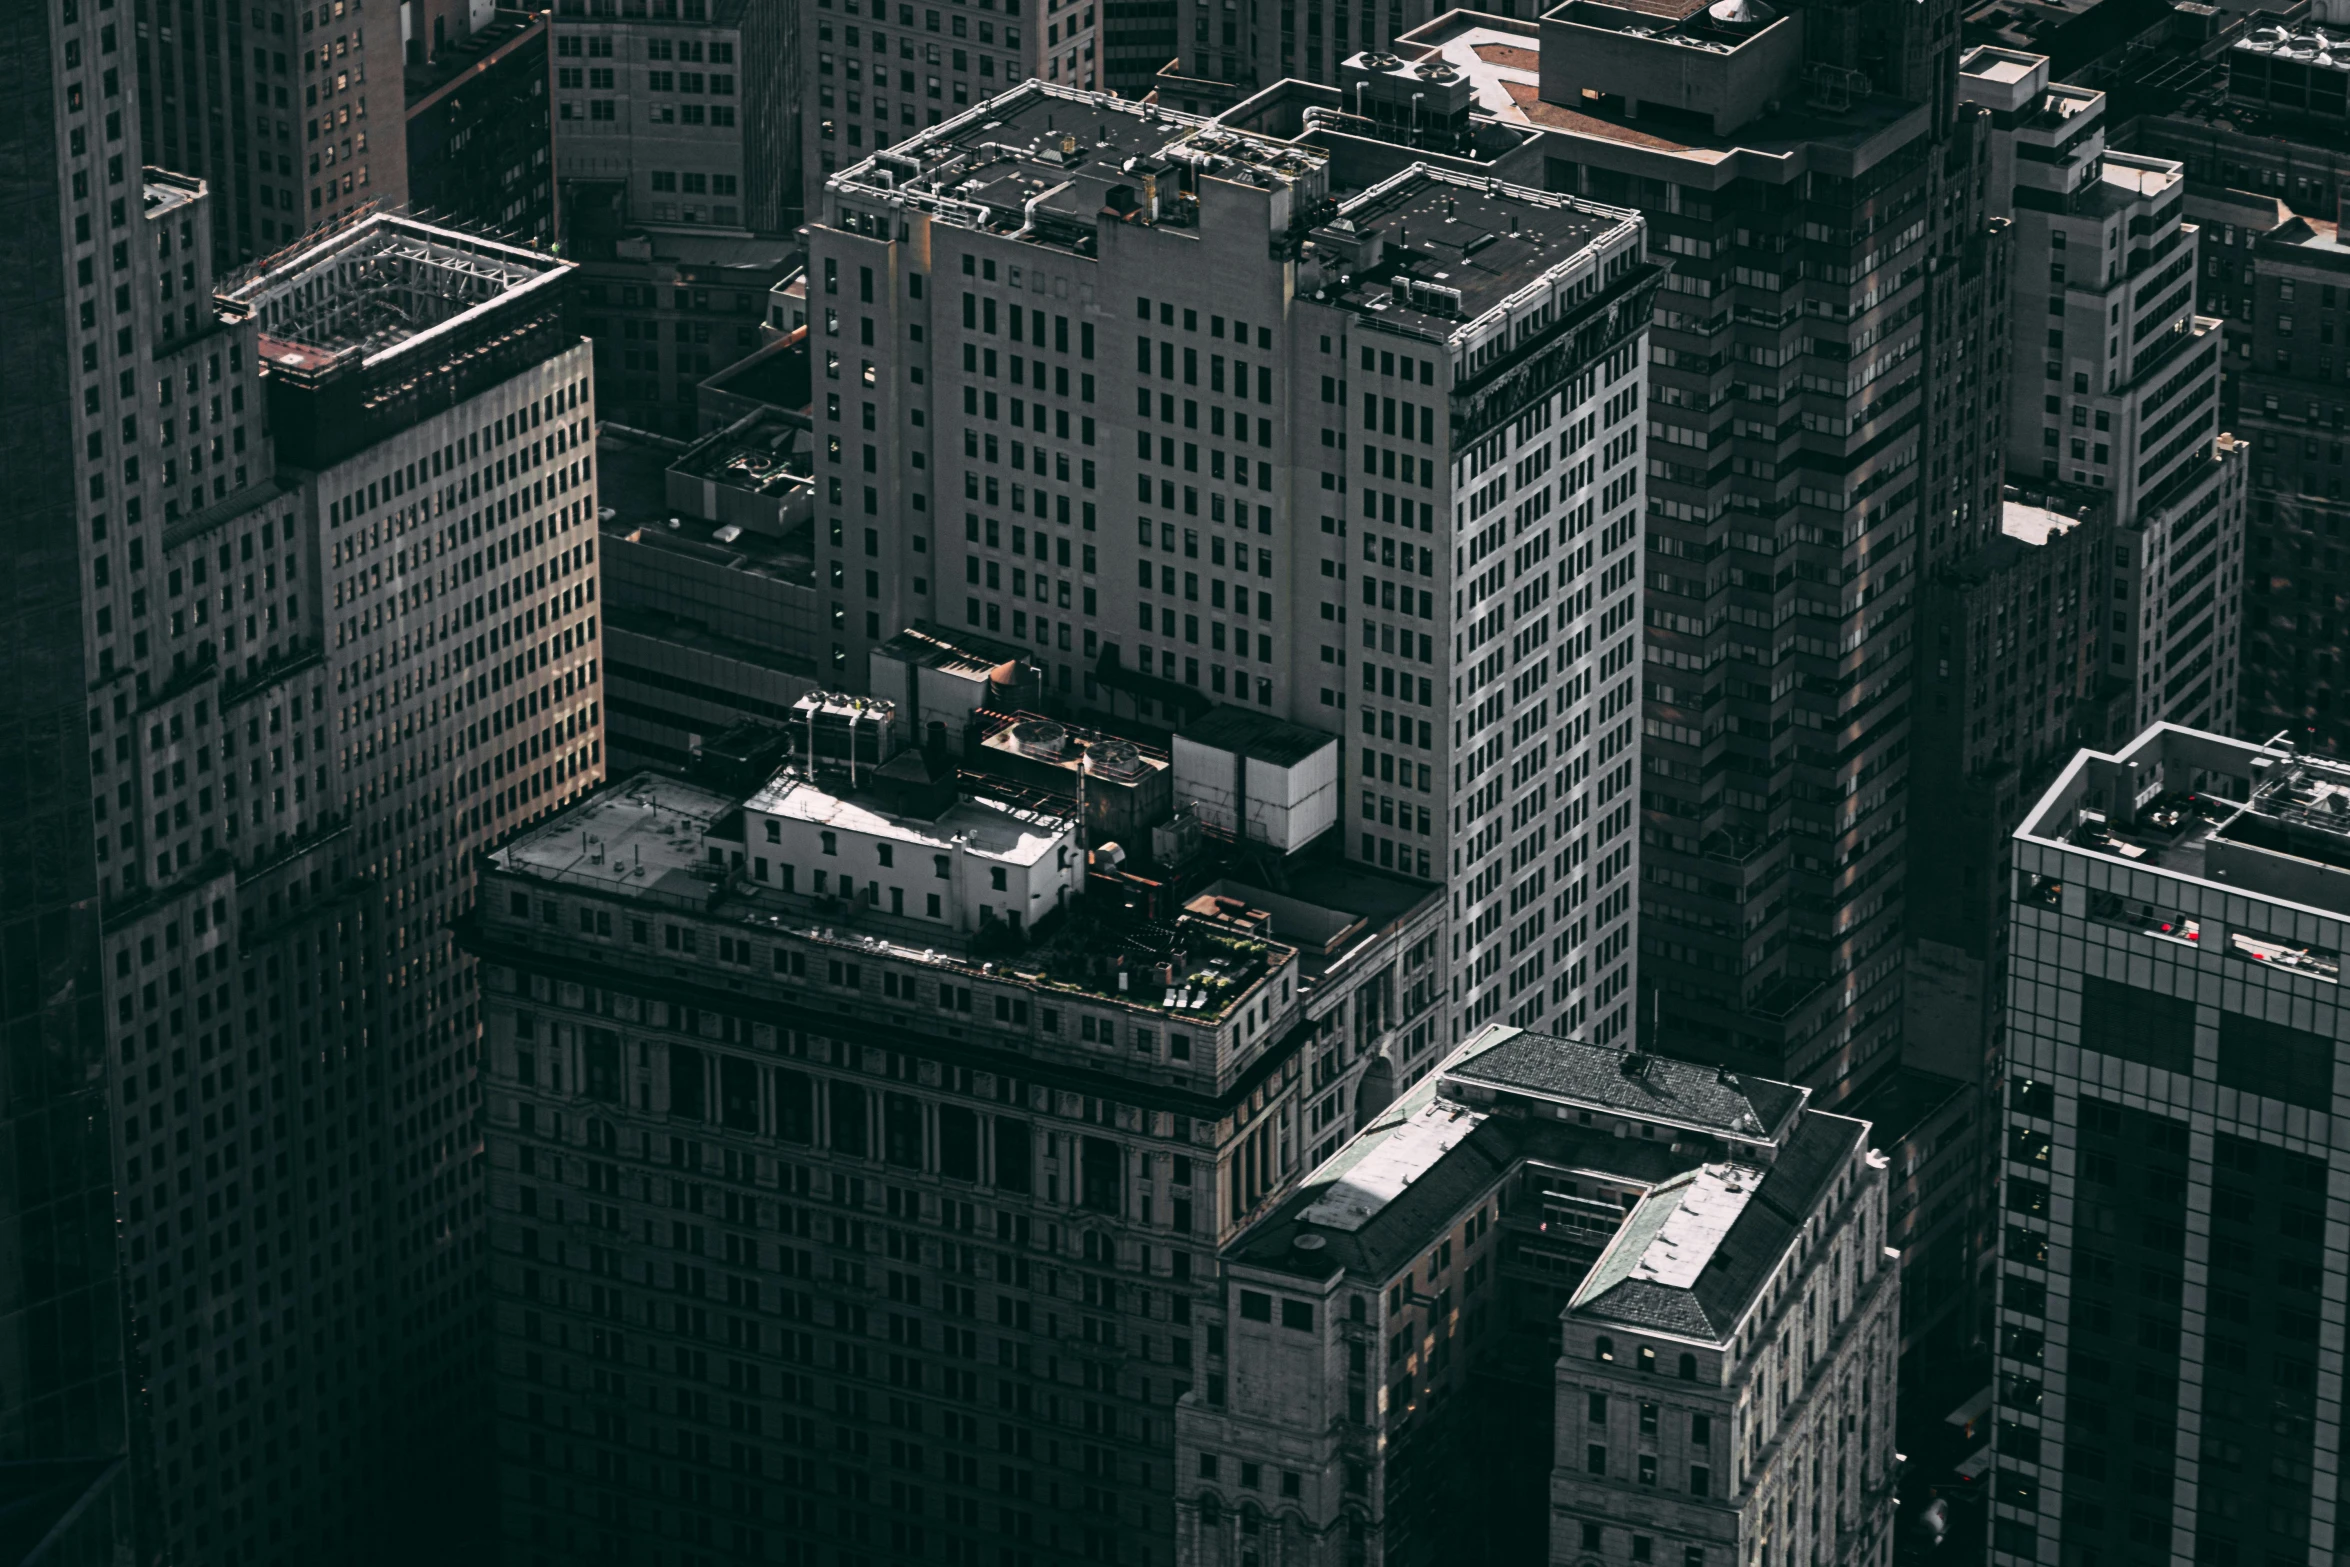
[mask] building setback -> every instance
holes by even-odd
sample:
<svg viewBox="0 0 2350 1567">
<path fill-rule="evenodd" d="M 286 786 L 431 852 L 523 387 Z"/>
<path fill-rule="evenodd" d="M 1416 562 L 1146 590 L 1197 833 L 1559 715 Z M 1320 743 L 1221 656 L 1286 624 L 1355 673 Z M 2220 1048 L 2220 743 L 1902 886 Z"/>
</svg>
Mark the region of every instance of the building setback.
<svg viewBox="0 0 2350 1567">
<path fill-rule="evenodd" d="M 1807 1089 L 1495 1025 L 1478 1034 L 1223 1252 L 1232 1394 L 1223 1407 L 1188 1402 L 1178 1413 L 1179 1562 L 1209 1567 L 1259 1560 L 1394 1567 L 1470 1559 L 1730 1565 L 1768 1559 L 1860 1567 L 1889 1559 L 1898 1299 L 1886 1237 L 1886 1165 L 1861 1122 L 1811 1109 Z"/>
<path fill-rule="evenodd" d="M 518 1554 L 641 1553 L 684 1538 L 706 1561 L 765 1562 L 797 1550 L 923 1562 L 1170 1562 L 1175 1402 L 1226 1398 L 1225 1333 L 1213 1255 L 1356 1123 L 1359 1100 L 1438 1001 L 1441 890 L 1331 855 L 1325 788 L 1318 849 L 1185 847 L 1165 801 L 1125 855 L 1087 849 L 1051 792 L 952 769 L 941 749 L 897 750 L 921 712 L 863 700 L 810 713 L 797 762 L 724 789 L 648 773 L 579 805 L 492 855 L 472 939 L 489 968 L 502 1449 L 507 1547 Z M 1019 733 L 1031 773 L 1083 758 L 1101 792 L 1139 766 L 1133 747 L 1039 723 Z M 1208 767 L 1185 803 L 1216 798 Z M 1325 771 L 1334 742 L 1309 737 Z"/>
<path fill-rule="evenodd" d="M 1324 153 L 1165 111 L 1033 83 L 834 178 L 811 232 L 810 347 L 823 679 L 852 685 L 874 646 L 920 619 L 1030 647 L 1052 701 L 1179 733 L 1211 708 L 1239 705 L 1344 737 L 1345 853 L 1362 862 L 1448 882 L 1449 1043 L 1497 1016 L 1616 1038 L 1630 1023 L 1633 787 L 1639 768 L 1636 599 L 1643 521 L 1641 337 L 1659 270 L 1641 259 L 1641 222 L 1623 209 L 1414 165 L 1338 202 Z"/>
<path fill-rule="evenodd" d="M 2163 719 L 2212 729 L 2232 726 L 2239 679 L 2246 465 L 2236 442 L 2219 429 L 2222 323 L 2196 313 L 2198 232 L 2183 220 L 2187 181 L 2179 163 L 2114 151 L 2105 145 L 2105 94 L 2050 81 L 2045 57 L 1979 47 L 1968 54 L 1961 78 L 1965 99 L 1993 111 L 1993 185 L 2012 205 L 2020 264 L 2009 319 L 2013 373 L 2009 379 L 2006 462 L 2017 477 L 2111 493 L 2115 532 L 2104 681 L 2122 694 L 2110 704 L 2114 737 Z"/>
<path fill-rule="evenodd" d="M 476 1015 L 470 972 L 444 928 L 468 892 L 470 852 L 595 780 L 593 474 L 579 456 L 592 408 L 586 349 L 562 330 L 562 267 L 543 256 L 376 213 L 328 233 L 214 296 L 203 186 L 153 174 L 135 250 L 195 269 L 147 321 L 163 365 L 141 448 L 100 469 L 86 559 L 97 684 L 90 714 L 120 1216 L 164 1530 L 197 1555 L 362 1554 L 400 1536 L 394 1482 L 447 1485 L 455 1519 L 484 1363 Z"/>
</svg>

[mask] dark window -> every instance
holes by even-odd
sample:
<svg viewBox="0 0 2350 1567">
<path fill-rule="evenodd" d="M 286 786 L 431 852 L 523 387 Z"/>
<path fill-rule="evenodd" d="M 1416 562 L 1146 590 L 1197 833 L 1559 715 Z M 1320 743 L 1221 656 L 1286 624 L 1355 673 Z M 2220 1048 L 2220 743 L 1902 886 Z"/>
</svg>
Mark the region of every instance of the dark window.
<svg viewBox="0 0 2350 1567">
<path fill-rule="evenodd" d="M 885 1096 L 884 1119 L 885 1158 L 890 1164 L 913 1169 L 922 1169 L 924 1144 L 922 1107 L 919 1101 L 910 1096 L 893 1093 Z"/>
<path fill-rule="evenodd" d="M 979 1176 L 978 1153 L 978 1120 L 974 1111 L 962 1106 L 942 1105 L 938 1112 L 939 1152 L 939 1173 L 950 1178 L 976 1182 Z"/>
<path fill-rule="evenodd" d="M 616 1104 L 622 1100 L 620 1043 L 617 1035 L 609 1030 L 586 1028 L 583 1032 L 587 1095 L 591 1098 Z"/>
<path fill-rule="evenodd" d="M 758 1070 L 756 1063 L 744 1058 L 721 1056 L 719 1062 L 722 1119 L 726 1129 L 753 1132 L 759 1131 Z"/>
<path fill-rule="evenodd" d="M 1241 1314 L 1246 1320 L 1267 1322 L 1271 1321 L 1271 1297 L 1267 1293 L 1243 1289 L 1239 1294 Z"/>
<path fill-rule="evenodd" d="M 2331 1112 L 2334 1061 L 2332 1041 L 2325 1036 L 2223 1010 L 2219 1017 L 2217 1076 L 2222 1085 L 2326 1112 Z"/>
<path fill-rule="evenodd" d="M 777 1134 L 781 1140 L 804 1145 L 812 1143 L 814 1135 L 813 1083 L 806 1073 L 785 1069 L 776 1073 L 778 1123 Z"/>
<path fill-rule="evenodd" d="M 1312 1331 L 1314 1326 L 1314 1308 L 1310 1302 L 1285 1298 L 1282 1302 L 1282 1324 L 1285 1328 L 1302 1331 Z"/>
<path fill-rule="evenodd" d="M 2094 977 L 2084 977 L 2081 1004 L 2081 1038 L 2083 1049 L 2093 1050 L 2152 1067 L 2181 1074 L 2192 1072 L 2195 1010 L 2193 1002 Z"/>
<path fill-rule="evenodd" d="M 697 1048 L 673 1044 L 668 1051 L 671 1113 L 679 1117 L 697 1120 L 706 1119 L 703 1055 Z"/>
<path fill-rule="evenodd" d="M 866 1116 L 866 1094 L 858 1085 L 835 1081 L 829 1085 L 831 1147 L 841 1153 L 862 1157 L 869 1152 L 869 1135 Z"/>
<path fill-rule="evenodd" d="M 1026 1121 L 998 1116 L 995 1125 L 995 1163 L 994 1184 L 1001 1192 L 1027 1194 L 1033 1190 L 1032 1175 L 1031 1129 Z"/>
<path fill-rule="evenodd" d="M 1122 1175 L 1124 1162 L 1118 1144 L 1108 1139 L 1088 1137 L 1083 1140 L 1081 1152 L 1082 1204 L 1087 1209 L 1108 1214 L 1123 1213 Z"/>
</svg>

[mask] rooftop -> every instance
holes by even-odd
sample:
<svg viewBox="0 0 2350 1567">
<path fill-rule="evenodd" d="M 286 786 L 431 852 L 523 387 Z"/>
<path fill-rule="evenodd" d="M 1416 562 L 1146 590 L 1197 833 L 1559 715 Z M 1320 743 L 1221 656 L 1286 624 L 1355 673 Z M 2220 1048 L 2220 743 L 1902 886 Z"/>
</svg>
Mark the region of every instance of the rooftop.
<svg viewBox="0 0 2350 1567">
<path fill-rule="evenodd" d="M 671 470 L 694 479 L 708 480 L 765 495 L 779 495 L 811 485 L 814 461 L 812 432 L 806 422 L 778 411 L 762 409 L 695 442 L 671 464 Z"/>
<path fill-rule="evenodd" d="M 1280 767 L 1293 767 L 1333 741 L 1330 734 L 1238 706 L 1218 705 L 1180 730 L 1177 737 Z"/>
<path fill-rule="evenodd" d="M 2094 509 L 2087 506 L 2049 506 L 2042 497 L 2018 498 L 2011 493 L 2002 503 L 2001 532 L 2005 537 L 2036 548 L 2064 535 L 2094 517 Z"/>
<path fill-rule="evenodd" d="M 2082 751 L 2034 806 L 2016 835 L 2234 893 L 2334 915 L 2350 915 L 2350 762 L 2298 751 L 2282 735 L 2264 745 L 2158 723 L 2113 754 Z M 2110 912 L 2159 936 L 2196 944 L 2200 921 L 2180 914 L 2175 904 L 2124 901 Z"/>
<path fill-rule="evenodd" d="M 892 841 L 926 851 L 957 849 L 981 858 L 1021 866 L 1035 865 L 1068 839 L 1074 821 L 984 797 L 963 796 L 934 819 L 896 814 L 865 794 L 843 795 L 802 775 L 787 770 L 743 803 L 745 810 Z"/>
<path fill-rule="evenodd" d="M 223 306 L 250 312 L 259 326 L 259 352 L 267 365 L 282 371 L 314 376 L 349 365 L 374 367 L 405 349 L 447 337 L 453 352 L 462 351 L 457 338 L 481 316 L 510 300 L 536 304 L 558 286 L 570 264 L 537 252 L 375 210 L 353 222 L 280 252 L 218 295 Z"/>
<path fill-rule="evenodd" d="M 1097 222 L 1141 220 L 1188 227 L 1197 223 L 1202 180 L 1251 187 L 1276 195 L 1275 227 L 1282 227 L 1326 199 L 1326 157 L 1319 150 L 1222 127 L 1210 119 L 1103 93 L 1086 93 L 1031 80 L 835 175 L 828 187 L 850 201 L 836 216 L 845 227 L 869 220 L 854 200 L 914 206 L 939 222 L 1091 254 Z"/>
<path fill-rule="evenodd" d="M 1513 1045 L 1520 1057 L 1605 1058 L 1605 1072 L 1516 1070 L 1514 1076 L 1622 1077 L 1620 1051 L 1497 1027 L 1462 1047 L 1444 1067 L 1374 1118 L 1267 1219 L 1251 1227 L 1226 1253 L 1233 1262 L 1319 1281 L 1342 1269 L 1366 1282 L 1384 1282 L 1411 1263 L 1457 1214 L 1523 1165 L 1590 1174 L 1640 1193 L 1620 1210 L 1611 1199 L 1577 1205 L 1615 1232 L 1576 1291 L 1575 1306 L 1589 1315 L 1724 1341 L 1868 1130 L 1860 1120 L 1805 1109 L 1802 1089 L 1750 1079 L 1742 1103 L 1775 1109 L 1771 1132 L 1725 1148 L 1704 1138 L 1625 1136 L 1614 1119 L 1585 1119 L 1519 1096 L 1480 1095 L 1477 1069 Z M 1650 1066 L 1659 1082 L 1716 1081 L 1714 1068 L 1662 1060 Z"/>
<path fill-rule="evenodd" d="M 1738 1141 L 1765 1141 L 1777 1136 L 1787 1115 L 1804 1103 L 1804 1091 L 1782 1083 L 1741 1075 L 1669 1057 L 1623 1051 L 1579 1041 L 1494 1026 L 1449 1065 L 1446 1075 L 1461 1084 L 1538 1098 L 1565 1106 L 1698 1131 Z"/>
<path fill-rule="evenodd" d="M 1172 899 L 1156 915 L 1094 869 L 1086 895 L 1063 915 L 1041 918 L 1025 933 L 978 938 L 872 906 L 785 892 L 710 861 L 742 849 L 744 812 L 780 809 L 800 819 L 944 850 L 953 841 L 985 858 L 1032 862 L 1057 842 L 1067 819 L 1000 795 L 993 780 L 967 772 L 952 781 L 953 801 L 938 818 L 903 816 L 878 790 L 904 781 L 887 777 L 864 789 L 821 788 L 789 769 L 745 795 L 658 773 L 644 773 L 605 790 L 508 843 L 492 857 L 497 870 L 612 897 L 637 900 L 939 966 L 991 971 L 1045 992 L 1065 991 L 1213 1025 L 1271 975 L 1293 975 L 1304 992 L 1372 949 L 1408 916 L 1440 905 L 1440 888 L 1301 854 L 1280 867 L 1282 892 L 1273 895 L 1222 876 L 1223 860 L 1202 857 L 1176 889 L 1179 897 L 1200 888 L 1268 908 L 1271 922 L 1246 929 L 1186 912 Z M 907 751 L 888 765 L 900 770 L 919 754 Z"/>
<path fill-rule="evenodd" d="M 1397 40 L 1395 48 L 1409 59 L 1440 59 L 1467 78 L 1478 110 L 1511 125 L 1594 138 L 1709 165 L 1726 162 L 1743 153 L 1782 161 L 1822 148 L 1869 162 L 1881 139 L 1914 117 L 1923 122 L 1925 108 L 1843 79 L 1768 93 L 1759 115 L 1718 134 L 1705 113 L 1659 111 L 1587 85 L 1546 99 L 1540 90 L 1544 28 L 1567 40 L 1580 30 L 1635 48 L 1648 47 L 1728 65 L 1737 46 L 1768 34 L 1785 24 L 1765 6 L 1730 4 L 1761 20 L 1723 25 L 1712 19 L 1725 0 L 1709 7 L 1684 0 L 1631 0 L 1605 5 L 1573 0 L 1536 24 L 1464 12 L 1448 13 Z"/>
<path fill-rule="evenodd" d="M 1600 251 L 1612 241 L 1623 252 L 1640 220 L 1636 213 L 1566 196 L 1416 165 L 1346 202 L 1334 218 L 1314 231 L 1314 243 L 1324 257 L 1321 296 L 1352 305 L 1382 327 L 1452 345 L 1490 330 L 1498 313 L 1538 302 L 1556 284 L 1573 279 L 1584 292 L 1574 305 L 1600 294 Z"/>
</svg>

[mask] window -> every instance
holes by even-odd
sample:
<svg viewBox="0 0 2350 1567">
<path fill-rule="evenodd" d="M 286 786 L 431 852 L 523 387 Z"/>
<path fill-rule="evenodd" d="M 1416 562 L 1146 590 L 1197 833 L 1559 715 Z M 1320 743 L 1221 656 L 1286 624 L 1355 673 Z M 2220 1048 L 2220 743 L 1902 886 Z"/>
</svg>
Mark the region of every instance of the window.
<svg viewBox="0 0 2350 1567">
<path fill-rule="evenodd" d="M 1240 1308 L 1243 1319 L 1251 1321 L 1270 1322 L 1272 1315 L 1272 1297 L 1267 1293 L 1244 1289 L 1239 1292 Z"/>
<path fill-rule="evenodd" d="M 1314 1308 L 1310 1302 L 1285 1298 L 1282 1302 L 1282 1326 L 1287 1329 L 1311 1332 L 1314 1327 Z"/>
<path fill-rule="evenodd" d="M 1608 1414 L 1608 1398 L 1606 1394 L 1594 1392 L 1587 1395 L 1587 1419 L 1589 1423 L 1604 1425 Z"/>
<path fill-rule="evenodd" d="M 821 852 L 828 856 L 837 856 L 837 836 L 835 832 L 827 830 L 820 833 Z"/>
<path fill-rule="evenodd" d="M 1607 1473 L 1607 1448 L 1600 1444 L 1591 1444 L 1587 1446 L 1586 1463 L 1586 1470 L 1589 1474 L 1604 1477 Z"/>
<path fill-rule="evenodd" d="M 1613 1362 L 1615 1358 L 1613 1342 L 1610 1337 L 1603 1335 L 1597 1337 L 1594 1342 L 1595 1359 L 1604 1362 Z"/>
</svg>

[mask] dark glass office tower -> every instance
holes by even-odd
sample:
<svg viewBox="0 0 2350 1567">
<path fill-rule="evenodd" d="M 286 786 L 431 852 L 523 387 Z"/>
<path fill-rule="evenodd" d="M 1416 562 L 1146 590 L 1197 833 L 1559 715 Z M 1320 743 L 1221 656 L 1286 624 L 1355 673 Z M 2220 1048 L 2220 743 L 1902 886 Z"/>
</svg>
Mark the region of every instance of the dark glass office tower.
<svg viewBox="0 0 2350 1567">
<path fill-rule="evenodd" d="M 95 1486 L 105 1493 L 82 1525 L 101 1532 L 127 1518 L 129 1430 L 109 1148 L 96 889 L 89 855 L 91 778 L 80 707 L 89 676 L 80 610 L 76 450 L 84 440 L 73 398 L 67 152 L 99 135 L 99 26 L 70 3 L 47 0 L 0 8 L 0 261 L 10 285 L 0 296 L 0 480 L 11 500 L 3 556 L 10 589 L 0 605 L 0 792 L 19 826 L 12 852 L 0 858 L 0 1171 L 0 1506 L 61 1517 Z"/>
</svg>

